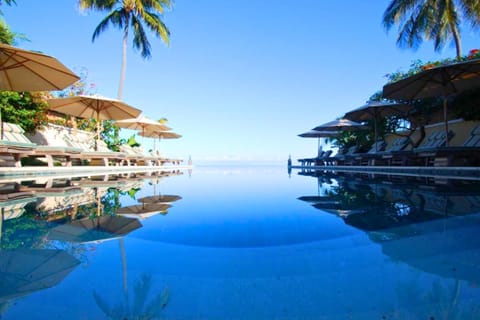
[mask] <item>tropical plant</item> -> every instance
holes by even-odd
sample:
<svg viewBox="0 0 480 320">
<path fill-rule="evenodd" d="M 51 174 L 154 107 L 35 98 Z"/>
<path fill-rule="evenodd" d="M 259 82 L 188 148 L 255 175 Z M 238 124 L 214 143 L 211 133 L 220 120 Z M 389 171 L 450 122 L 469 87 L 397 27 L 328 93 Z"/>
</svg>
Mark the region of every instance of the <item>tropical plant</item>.
<svg viewBox="0 0 480 320">
<path fill-rule="evenodd" d="M 0 18 L 0 43 L 11 45 L 15 45 L 20 40 L 24 40 L 28 41 L 28 38 L 23 34 L 13 32 L 3 19 Z"/>
<path fill-rule="evenodd" d="M 136 137 L 134 133 L 133 135 L 130 136 L 126 141 L 127 144 L 132 147 L 139 147 L 140 145 L 140 143 L 134 138 Z"/>
<path fill-rule="evenodd" d="M 416 49 L 421 45 L 424 40 L 434 40 L 434 49 L 437 51 L 441 50 L 447 42 L 453 41 L 455 43 L 457 59 L 460 59 L 462 55 L 460 27 L 464 22 L 469 22 L 472 28 L 477 28 L 480 24 L 480 0 L 392 0 L 383 14 L 383 23 L 388 32 L 393 25 L 399 25 L 397 41 L 397 46 Z"/>
<path fill-rule="evenodd" d="M 17 92 L 4 91 L 0 91 L 0 109 L 2 113 L 3 121 L 15 123 L 21 126 L 26 132 L 33 132 L 38 127 L 46 124 L 47 120 L 46 116 L 48 107 L 41 94 L 42 93 Z"/>
<path fill-rule="evenodd" d="M 92 43 L 111 24 L 119 29 L 123 30 L 122 62 L 120 79 L 118 93 L 118 99 L 122 99 L 124 85 L 126 68 L 127 48 L 128 36 L 131 28 L 133 31 L 133 48 L 139 50 L 142 58 L 147 59 L 151 57 L 151 46 L 146 33 L 145 26 L 153 32 L 155 36 L 160 37 L 168 46 L 170 33 L 167 27 L 161 19 L 164 10 L 172 6 L 172 0 L 79 0 L 80 8 L 85 10 L 89 9 L 109 12 L 105 18 L 101 21 L 94 31 L 92 38 Z"/>
</svg>

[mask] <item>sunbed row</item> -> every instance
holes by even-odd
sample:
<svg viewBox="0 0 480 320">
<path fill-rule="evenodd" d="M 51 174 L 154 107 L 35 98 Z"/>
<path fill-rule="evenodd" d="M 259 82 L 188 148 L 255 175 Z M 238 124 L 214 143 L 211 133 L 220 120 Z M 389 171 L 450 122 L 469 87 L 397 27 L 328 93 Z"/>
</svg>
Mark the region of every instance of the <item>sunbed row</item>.
<svg viewBox="0 0 480 320">
<path fill-rule="evenodd" d="M 147 156 L 139 149 L 133 148 L 127 145 L 123 145 L 120 152 L 111 151 L 101 139 L 96 140 L 90 135 L 72 133 L 66 128 L 58 126 L 50 126 L 44 129 L 44 132 L 38 132 L 31 140 L 27 138 L 23 129 L 17 125 L 12 123 L 3 123 L 3 138 L 0 142 L 0 166 L 11 166 L 22 167 L 21 159 L 26 158 L 42 158 L 49 167 L 59 164 L 63 166 L 81 165 L 85 164 L 103 166 L 119 165 L 156 166 L 160 166 L 166 163 L 180 164 L 183 160 L 164 158 L 158 155 Z"/>
<path fill-rule="evenodd" d="M 407 136 L 398 136 L 394 139 L 391 139 L 388 143 L 382 140 L 374 143 L 368 152 L 358 152 L 358 146 L 353 146 L 345 150 L 339 150 L 335 156 L 331 156 L 331 152 L 327 152 L 321 153 L 317 158 L 301 159 L 297 159 L 303 167 L 311 165 L 320 166 L 480 166 L 480 124 L 476 124 L 471 129 L 469 133 L 465 135 L 462 143 L 451 146 L 447 143 L 455 137 L 454 131 L 450 130 L 447 134 L 441 126 L 427 132 L 415 148 L 411 137 Z"/>
</svg>

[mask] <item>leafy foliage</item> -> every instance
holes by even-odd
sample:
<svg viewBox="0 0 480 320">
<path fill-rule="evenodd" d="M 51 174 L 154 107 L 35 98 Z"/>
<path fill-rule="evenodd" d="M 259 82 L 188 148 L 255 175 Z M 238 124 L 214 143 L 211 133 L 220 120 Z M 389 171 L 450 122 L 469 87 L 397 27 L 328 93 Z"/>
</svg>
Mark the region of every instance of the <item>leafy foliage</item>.
<svg viewBox="0 0 480 320">
<path fill-rule="evenodd" d="M 480 59 L 480 50 L 476 49 L 473 49 L 469 51 L 468 55 L 463 56 L 454 59 L 450 58 L 434 61 L 430 61 L 424 62 L 418 59 L 413 61 L 410 65 L 408 70 L 404 71 L 398 70 L 394 72 L 384 75 L 387 79 L 388 83 L 395 82 L 414 75 L 420 72 L 436 67 L 447 65 L 458 62 L 472 60 L 476 59 Z"/>
<path fill-rule="evenodd" d="M 47 120 L 46 116 L 47 114 L 48 106 L 43 97 L 42 93 L 15 92 L 5 91 L 0 91 L 0 109 L 3 121 L 8 122 L 15 123 L 21 126 L 26 132 L 33 132 L 38 127 L 46 124 Z"/>
<path fill-rule="evenodd" d="M 126 142 L 129 146 L 134 147 L 139 147 L 140 145 L 140 143 L 135 139 L 135 135 L 131 135 L 133 136 L 130 136 Z"/>
<path fill-rule="evenodd" d="M 25 206 L 27 213 L 24 213 L 21 217 L 14 219 L 3 220 L 2 233 L 0 240 L 0 249 L 36 248 L 43 248 L 45 245 L 45 238 L 51 226 L 49 223 L 43 220 L 37 220 L 32 213 L 27 212 L 32 212 L 34 204 L 29 204 Z"/>
<path fill-rule="evenodd" d="M 28 39 L 24 34 L 13 32 L 3 19 L 0 18 L 0 43 L 11 45 L 16 45 L 19 40 L 23 40 L 28 41 Z"/>
</svg>

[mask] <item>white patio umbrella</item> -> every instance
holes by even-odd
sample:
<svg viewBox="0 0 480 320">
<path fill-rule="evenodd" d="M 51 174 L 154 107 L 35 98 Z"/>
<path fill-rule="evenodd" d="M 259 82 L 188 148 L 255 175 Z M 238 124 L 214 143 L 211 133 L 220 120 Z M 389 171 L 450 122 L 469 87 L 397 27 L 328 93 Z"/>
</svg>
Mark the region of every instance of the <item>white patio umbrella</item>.
<svg viewBox="0 0 480 320">
<path fill-rule="evenodd" d="M 61 90 L 81 79 L 79 77 L 55 58 L 47 55 L 14 47 L 6 44 L 0 44 L 0 90 L 9 91 L 40 91 Z M 0 139 L 3 139 L 3 124 L 0 111 L 0 122 L 1 126 Z"/>
<path fill-rule="evenodd" d="M 178 139 L 182 137 L 181 135 L 174 132 L 161 130 L 153 129 L 152 130 L 148 130 L 139 134 L 143 136 L 154 138 L 154 149 L 156 152 L 156 148 L 155 139 L 158 138 L 160 144 L 161 139 Z"/>
<path fill-rule="evenodd" d="M 143 142 L 144 133 L 148 130 L 154 130 L 167 131 L 172 129 L 163 124 L 146 117 L 143 114 L 135 118 L 121 120 L 115 121 L 116 125 L 122 128 L 141 131 L 142 139 L 142 146 Z"/>
<path fill-rule="evenodd" d="M 97 120 L 97 132 L 96 139 L 99 139 L 100 127 L 100 121 L 105 120 L 119 120 L 133 118 L 140 115 L 141 111 L 129 105 L 122 101 L 98 96 L 88 96 L 81 95 L 72 97 L 49 99 L 48 101 L 50 109 L 61 113 L 75 116 L 81 118 Z"/>
</svg>

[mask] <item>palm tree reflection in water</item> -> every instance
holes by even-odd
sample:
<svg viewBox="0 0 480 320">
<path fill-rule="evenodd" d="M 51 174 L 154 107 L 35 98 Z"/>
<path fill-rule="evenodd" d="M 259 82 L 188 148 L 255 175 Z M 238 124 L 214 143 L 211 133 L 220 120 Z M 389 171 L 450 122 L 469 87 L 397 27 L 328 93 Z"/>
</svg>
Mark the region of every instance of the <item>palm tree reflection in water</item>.
<svg viewBox="0 0 480 320">
<path fill-rule="evenodd" d="M 142 274 L 134 284 L 133 295 L 133 304 L 130 300 L 128 285 L 126 252 L 125 250 L 123 236 L 119 240 L 122 263 L 122 277 L 124 296 L 124 300 L 111 306 L 108 303 L 100 294 L 94 291 L 93 295 L 96 303 L 108 319 L 117 320 L 125 320 L 140 319 L 144 320 L 160 318 L 160 313 L 166 306 L 170 297 L 169 289 L 165 288 L 147 303 L 148 297 L 151 290 L 152 278 L 151 274 Z M 107 194 L 102 199 L 102 208 L 103 214 L 115 214 L 120 207 L 119 195 L 127 195 L 134 199 L 136 198 L 136 193 L 140 190 L 136 187 L 121 191 L 114 188 L 108 190 Z"/>
<path fill-rule="evenodd" d="M 151 291 L 152 279 L 151 274 L 142 274 L 134 285 L 133 300 L 131 303 L 128 290 L 124 292 L 124 301 L 111 305 L 94 290 L 93 295 L 96 303 L 108 319 L 119 320 L 127 320 L 140 319 L 144 320 L 160 318 L 160 314 L 167 304 L 169 300 L 170 293 L 168 288 L 164 288 L 161 292 L 157 294 L 147 303 L 148 297 Z"/>
</svg>

